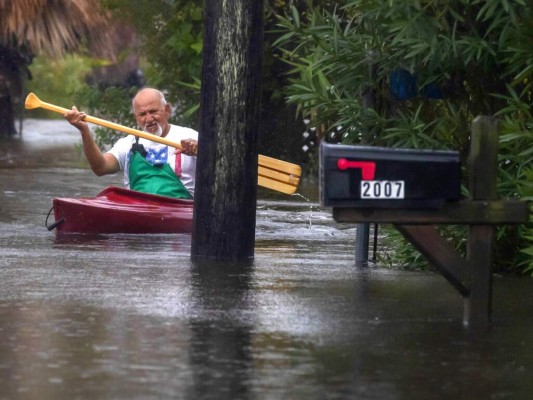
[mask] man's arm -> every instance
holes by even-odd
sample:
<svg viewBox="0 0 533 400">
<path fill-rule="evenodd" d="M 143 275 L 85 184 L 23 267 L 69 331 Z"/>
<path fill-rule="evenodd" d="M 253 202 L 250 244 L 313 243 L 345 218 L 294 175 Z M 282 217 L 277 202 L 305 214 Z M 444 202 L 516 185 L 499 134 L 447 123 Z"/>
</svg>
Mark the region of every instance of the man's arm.
<svg viewBox="0 0 533 400">
<path fill-rule="evenodd" d="M 64 114 L 65 119 L 72 125 L 77 128 L 80 132 L 82 139 L 84 153 L 93 172 L 98 176 L 115 173 L 119 171 L 120 167 L 117 159 L 113 155 L 106 153 L 102 153 L 98 146 L 94 140 L 90 131 L 88 125 L 85 121 L 86 113 L 78 111 L 75 106 L 71 110 Z"/>
</svg>

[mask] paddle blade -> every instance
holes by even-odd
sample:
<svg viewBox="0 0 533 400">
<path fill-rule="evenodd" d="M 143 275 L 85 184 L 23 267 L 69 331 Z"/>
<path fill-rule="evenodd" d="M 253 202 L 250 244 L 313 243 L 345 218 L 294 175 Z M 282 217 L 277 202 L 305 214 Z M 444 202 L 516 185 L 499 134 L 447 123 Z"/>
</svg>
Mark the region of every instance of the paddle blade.
<svg viewBox="0 0 533 400">
<path fill-rule="evenodd" d="M 301 168 L 299 165 L 290 163 L 285 161 L 266 156 L 262 155 L 259 155 L 258 160 L 259 165 L 270 169 L 276 171 L 287 174 L 297 177 L 301 177 Z"/>
<path fill-rule="evenodd" d="M 25 102 L 25 108 L 28 109 L 34 109 L 40 107 L 41 103 L 40 99 L 33 93 L 30 92 L 27 96 Z"/>
<path fill-rule="evenodd" d="M 301 166 L 262 155 L 259 155 L 258 160 L 258 185 L 287 194 L 294 194 L 296 191 L 300 181 L 301 173 Z"/>
<path fill-rule="evenodd" d="M 261 186 L 284 193 L 289 194 L 294 194 L 296 191 L 300 180 L 300 176 L 289 173 L 283 171 L 275 170 L 259 165 L 258 168 L 258 184 Z"/>
<path fill-rule="evenodd" d="M 263 187 L 283 193 L 288 194 L 293 194 L 297 191 L 297 186 L 295 186 L 281 182 L 259 175 L 258 178 L 258 185 Z"/>
</svg>

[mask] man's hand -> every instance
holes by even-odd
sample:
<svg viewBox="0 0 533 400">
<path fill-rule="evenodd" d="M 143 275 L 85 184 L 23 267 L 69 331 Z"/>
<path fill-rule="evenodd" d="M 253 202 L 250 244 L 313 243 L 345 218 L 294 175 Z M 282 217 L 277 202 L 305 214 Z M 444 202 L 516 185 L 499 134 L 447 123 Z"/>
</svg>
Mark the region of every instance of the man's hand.
<svg viewBox="0 0 533 400">
<path fill-rule="evenodd" d="M 196 140 L 190 139 L 186 139 L 181 141 L 182 150 L 178 150 L 178 151 L 189 156 L 196 156 L 198 151 L 198 143 Z"/>
<path fill-rule="evenodd" d="M 81 112 L 74 106 L 73 105 L 72 109 L 64 114 L 65 119 L 72 125 L 81 131 L 81 130 L 89 128 L 88 127 L 88 126 L 86 122 L 85 123 L 86 113 L 85 112 Z"/>
</svg>

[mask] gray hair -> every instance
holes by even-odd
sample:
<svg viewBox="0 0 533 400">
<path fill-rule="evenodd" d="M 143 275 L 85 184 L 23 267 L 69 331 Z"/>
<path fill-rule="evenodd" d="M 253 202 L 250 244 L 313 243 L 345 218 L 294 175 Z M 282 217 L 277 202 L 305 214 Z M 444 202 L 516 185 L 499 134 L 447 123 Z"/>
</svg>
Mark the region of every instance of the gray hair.
<svg viewBox="0 0 533 400">
<path fill-rule="evenodd" d="M 149 91 L 157 93 L 160 99 L 161 103 L 162 106 L 166 106 L 167 102 L 166 100 L 163 92 L 157 89 L 153 88 L 144 88 L 140 90 L 139 90 L 132 100 L 132 108 L 134 112 L 135 110 L 135 101 L 137 97 L 141 93 L 145 91 Z"/>
</svg>

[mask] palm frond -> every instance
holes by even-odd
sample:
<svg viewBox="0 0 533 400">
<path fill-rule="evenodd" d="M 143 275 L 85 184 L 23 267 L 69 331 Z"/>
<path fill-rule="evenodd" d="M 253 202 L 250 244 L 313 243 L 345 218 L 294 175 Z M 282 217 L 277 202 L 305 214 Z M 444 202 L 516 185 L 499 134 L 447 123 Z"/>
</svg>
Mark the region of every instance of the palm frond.
<svg viewBox="0 0 533 400">
<path fill-rule="evenodd" d="M 17 1 L 0 1 L 0 42 L 12 47 L 23 47 L 35 54 L 43 54 L 53 57 L 61 56 L 66 52 L 77 49 L 84 40 L 90 41 L 98 48 L 103 49 L 100 55 L 111 56 L 105 52 L 108 47 L 107 35 L 105 27 L 108 22 L 108 16 L 101 10 L 98 0 L 17 0 Z"/>
</svg>

